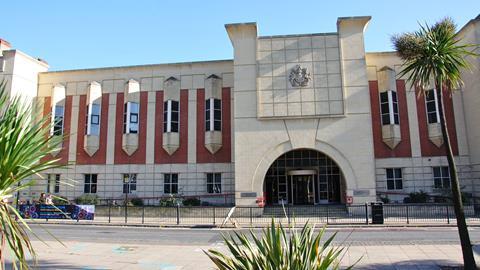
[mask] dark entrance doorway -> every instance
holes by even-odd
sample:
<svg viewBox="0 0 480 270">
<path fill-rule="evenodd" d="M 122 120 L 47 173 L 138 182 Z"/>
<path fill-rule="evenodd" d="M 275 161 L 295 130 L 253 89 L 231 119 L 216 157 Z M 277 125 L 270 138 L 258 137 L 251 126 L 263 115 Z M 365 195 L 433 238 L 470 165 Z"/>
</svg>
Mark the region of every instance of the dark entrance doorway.
<svg viewBox="0 0 480 270">
<path fill-rule="evenodd" d="M 314 190 L 313 179 L 312 175 L 296 175 L 292 177 L 292 192 L 294 193 L 293 200 L 292 204 L 305 205 L 314 204 Z"/>
<path fill-rule="evenodd" d="M 318 151 L 306 149 L 301 149 L 288 152 L 279 157 L 270 167 L 265 177 L 264 185 L 264 189 L 267 205 L 283 204 L 300 205 L 342 203 L 344 199 L 343 191 L 345 190 L 343 176 L 339 167 L 330 157 Z"/>
</svg>

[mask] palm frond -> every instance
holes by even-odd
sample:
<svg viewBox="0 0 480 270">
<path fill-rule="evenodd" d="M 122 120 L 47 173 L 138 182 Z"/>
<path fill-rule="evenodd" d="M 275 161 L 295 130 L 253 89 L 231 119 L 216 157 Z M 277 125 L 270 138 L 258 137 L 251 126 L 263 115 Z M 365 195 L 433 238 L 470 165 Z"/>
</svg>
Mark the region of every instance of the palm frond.
<svg viewBox="0 0 480 270">
<path fill-rule="evenodd" d="M 30 254 L 35 262 L 35 252 L 32 246 L 27 232 L 31 232 L 30 228 L 24 221 L 15 208 L 8 202 L 16 193 L 29 187 L 34 184 L 33 176 L 45 170 L 62 167 L 58 159 L 52 159 L 50 155 L 55 151 L 63 138 L 50 135 L 50 117 L 45 117 L 33 109 L 32 105 L 26 102 L 20 97 L 10 97 L 5 88 L 7 83 L 1 81 L 0 86 L 0 211 L 0 235 L 1 241 L 0 262 L 5 263 L 6 251 L 10 249 L 13 269 L 29 269 L 28 258 Z"/>
</svg>

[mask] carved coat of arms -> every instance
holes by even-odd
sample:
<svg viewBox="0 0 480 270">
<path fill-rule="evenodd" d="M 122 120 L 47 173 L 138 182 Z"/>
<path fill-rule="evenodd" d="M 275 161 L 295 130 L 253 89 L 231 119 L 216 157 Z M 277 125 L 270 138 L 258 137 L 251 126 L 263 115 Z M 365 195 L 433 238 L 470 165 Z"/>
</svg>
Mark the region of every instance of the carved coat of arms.
<svg viewBox="0 0 480 270">
<path fill-rule="evenodd" d="M 289 80 L 292 86 L 295 87 L 302 87 L 307 86 L 310 80 L 311 79 L 310 74 L 307 70 L 307 68 L 303 68 L 299 65 L 297 65 L 291 69 L 289 76 Z"/>
</svg>

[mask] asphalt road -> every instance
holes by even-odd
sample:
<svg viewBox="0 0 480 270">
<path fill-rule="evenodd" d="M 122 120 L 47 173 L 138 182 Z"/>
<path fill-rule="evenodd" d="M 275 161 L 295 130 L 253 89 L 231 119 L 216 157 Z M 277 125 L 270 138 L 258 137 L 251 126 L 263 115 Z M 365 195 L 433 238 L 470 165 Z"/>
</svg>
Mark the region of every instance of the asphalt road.
<svg viewBox="0 0 480 270">
<path fill-rule="evenodd" d="M 222 242 L 222 234 L 232 233 L 232 229 L 197 229 L 163 228 L 127 227 L 80 225 L 36 225 L 32 224 L 31 227 L 36 235 L 43 240 L 49 240 L 53 239 L 50 233 L 54 235 L 62 241 L 72 241 L 98 243 L 151 244 L 166 246 L 191 245 L 207 245 Z M 333 228 L 327 229 L 326 236 L 330 236 L 332 233 L 337 232 L 337 236 L 335 242 L 342 242 L 353 245 L 387 245 L 410 244 L 455 244 L 459 243 L 458 233 L 455 227 L 383 228 Z M 480 227 L 472 227 L 470 230 L 470 236 L 473 245 L 480 245 Z M 246 232 L 249 230 L 236 230 Z M 254 232 L 260 232 L 259 229 Z"/>
</svg>

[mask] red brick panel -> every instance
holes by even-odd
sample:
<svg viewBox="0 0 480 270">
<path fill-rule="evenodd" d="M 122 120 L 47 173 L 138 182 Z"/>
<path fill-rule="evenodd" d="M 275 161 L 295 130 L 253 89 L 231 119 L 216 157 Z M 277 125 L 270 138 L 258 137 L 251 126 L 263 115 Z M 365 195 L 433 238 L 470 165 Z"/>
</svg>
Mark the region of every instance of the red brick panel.
<svg viewBox="0 0 480 270">
<path fill-rule="evenodd" d="M 426 113 L 426 109 L 425 98 L 424 93 L 417 89 L 416 90 L 416 94 L 417 98 L 416 101 L 418 118 L 419 130 L 421 149 L 422 156 L 441 156 L 446 155 L 446 148 L 443 144 L 441 147 L 438 147 L 429 140 L 428 131 L 428 125 Z M 457 139 L 453 105 L 452 97 L 449 94 L 444 92 L 443 95 L 443 99 L 445 106 L 445 111 L 448 130 L 453 151 L 454 155 L 458 155 L 458 144 Z"/>
<path fill-rule="evenodd" d="M 222 88 L 222 146 L 215 154 L 211 154 L 205 146 L 205 89 L 197 89 L 197 163 L 226 163 L 231 162 L 231 93 L 230 88 Z"/>
<path fill-rule="evenodd" d="M 65 102 L 64 115 L 64 119 L 63 121 L 64 125 L 64 129 L 63 127 L 65 138 L 62 145 L 62 149 L 56 157 L 56 158 L 60 158 L 60 163 L 65 164 L 69 163 L 68 162 L 69 154 L 69 144 L 70 136 L 76 136 L 76 134 L 70 134 L 71 128 L 71 122 L 72 100 L 72 96 L 66 96 Z"/>
<path fill-rule="evenodd" d="M 100 126 L 100 137 L 99 148 L 95 154 L 91 157 L 85 152 L 84 147 L 84 138 L 86 126 L 85 127 L 86 121 L 86 95 L 81 95 L 80 97 L 78 125 L 77 146 L 77 155 L 76 164 L 106 164 L 106 147 L 107 143 L 108 121 L 109 97 L 109 93 L 102 95 L 101 107 Z"/>
<path fill-rule="evenodd" d="M 154 162 L 157 164 L 186 163 L 188 162 L 188 90 L 180 90 L 180 125 L 179 129 L 180 133 L 180 147 L 170 156 L 163 148 L 163 118 L 164 92 L 160 91 L 156 92 L 155 121 L 155 138 L 154 149 L 155 153 L 154 158 Z"/>
<path fill-rule="evenodd" d="M 411 146 L 409 129 L 409 125 L 407 105 L 405 85 L 404 80 L 397 80 L 396 83 L 397 89 L 398 105 L 400 120 L 401 141 L 393 150 L 383 142 L 382 135 L 382 128 L 379 97 L 378 81 L 369 81 L 370 97 L 371 103 L 372 127 L 374 143 L 374 152 L 376 158 L 403 157 L 411 157 Z"/>
<path fill-rule="evenodd" d="M 116 164 L 144 164 L 146 160 L 146 146 L 147 112 L 148 96 L 148 92 L 140 92 L 140 104 L 139 127 L 139 140 L 138 149 L 129 157 L 122 148 L 123 122 L 124 100 L 124 93 L 118 93 L 117 96 L 116 110 L 115 137 L 114 162 Z"/>
</svg>

